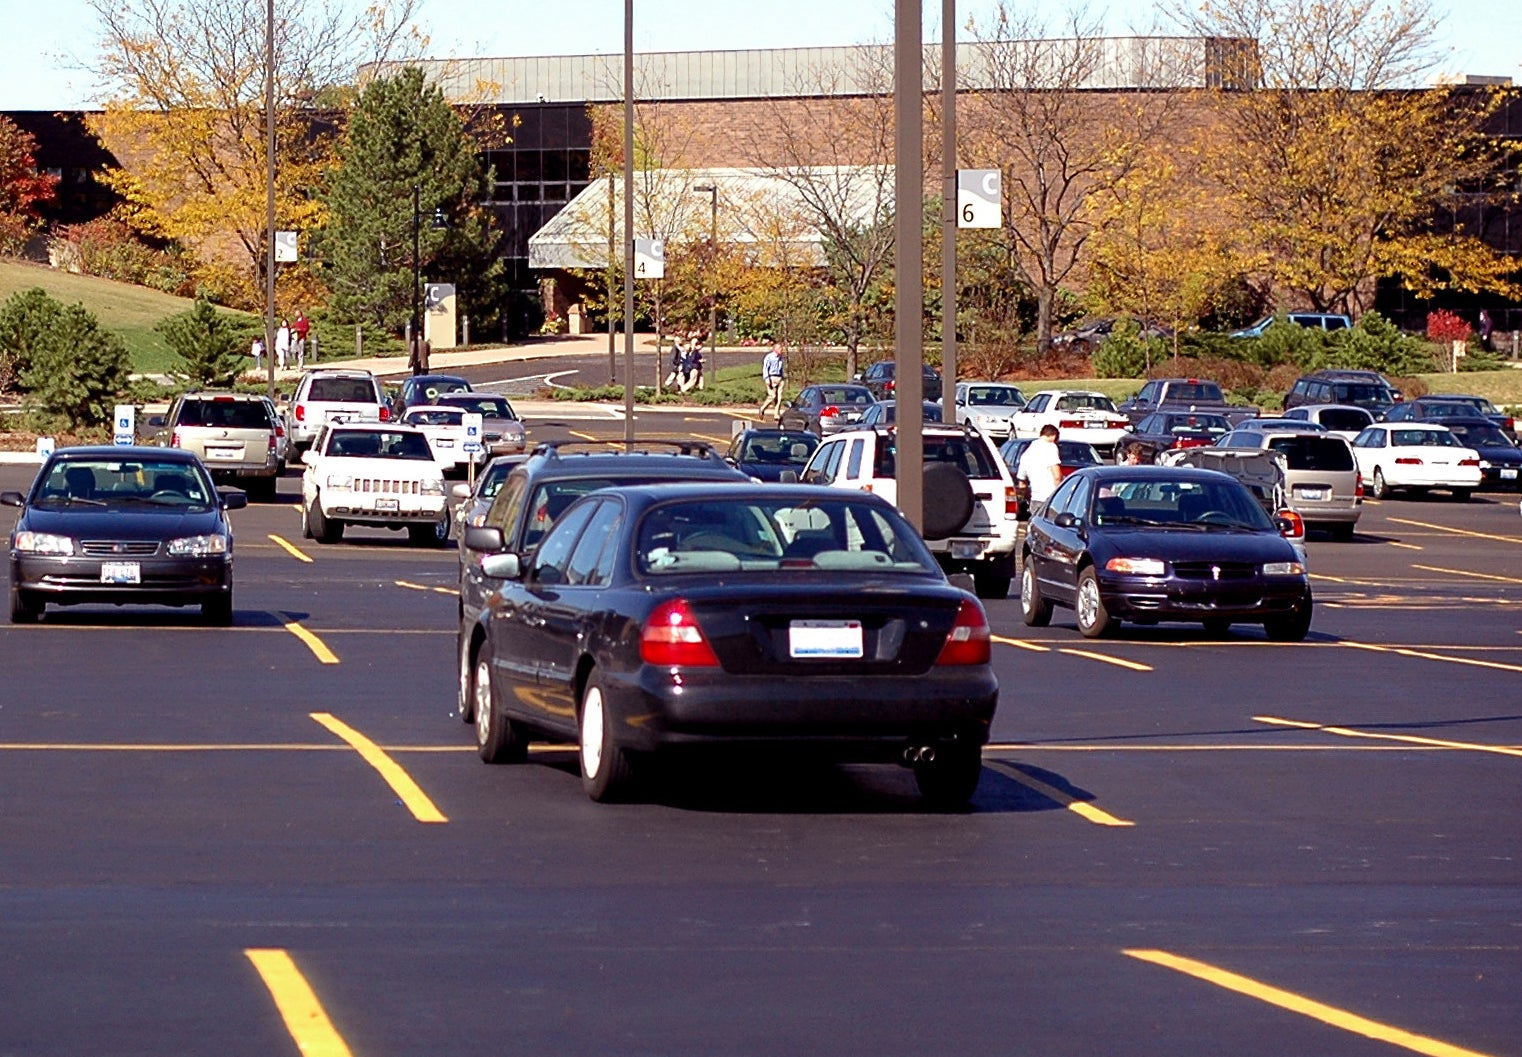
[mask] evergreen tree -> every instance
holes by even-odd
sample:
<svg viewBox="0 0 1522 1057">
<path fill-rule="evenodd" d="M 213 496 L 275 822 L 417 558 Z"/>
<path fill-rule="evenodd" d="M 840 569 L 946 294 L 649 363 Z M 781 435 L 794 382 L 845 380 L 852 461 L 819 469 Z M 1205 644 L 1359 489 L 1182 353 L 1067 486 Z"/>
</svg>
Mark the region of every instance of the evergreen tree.
<svg viewBox="0 0 1522 1057">
<path fill-rule="evenodd" d="M 229 385 L 244 366 L 243 329 L 229 317 L 217 311 L 209 300 L 198 299 L 192 309 L 160 321 L 155 328 L 184 363 L 183 369 L 174 373 L 177 377 L 194 386 Z"/>
<path fill-rule="evenodd" d="M 410 67 L 390 78 L 370 81 L 359 98 L 339 153 L 339 166 L 332 174 L 326 199 L 329 223 L 318 239 L 337 318 L 401 333 L 412 313 L 414 224 L 419 248 L 418 271 L 422 281 L 454 282 L 465 304 L 479 313 L 490 308 L 490 291 L 501 266 L 494 258 L 493 216 L 485 206 L 487 176 L 461 120 L 436 87 L 426 86 L 421 70 Z M 445 226 L 435 226 L 436 214 Z"/>
<path fill-rule="evenodd" d="M 72 428 L 99 426 L 112 420 L 115 402 L 128 386 L 130 369 L 128 353 L 120 337 L 102 328 L 94 316 L 80 304 L 66 306 L 49 297 L 41 288 L 17 293 L 0 308 L 0 341 L 15 354 L 21 384 L 42 411 L 59 416 Z"/>
</svg>

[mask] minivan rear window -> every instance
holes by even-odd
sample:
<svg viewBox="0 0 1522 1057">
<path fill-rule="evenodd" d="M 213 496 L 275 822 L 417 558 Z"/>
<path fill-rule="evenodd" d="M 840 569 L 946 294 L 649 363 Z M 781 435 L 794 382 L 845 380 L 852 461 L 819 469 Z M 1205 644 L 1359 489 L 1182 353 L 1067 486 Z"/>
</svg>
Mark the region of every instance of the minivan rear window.
<svg viewBox="0 0 1522 1057">
<path fill-rule="evenodd" d="M 373 384 L 362 378 L 313 378 L 305 399 L 312 401 L 319 401 L 374 404 L 379 403 Z"/>
<path fill-rule="evenodd" d="M 1288 470 L 1315 470 L 1331 472 L 1350 471 L 1354 469 L 1354 459 L 1348 444 L 1340 438 L 1324 436 L 1288 436 L 1271 438 L 1268 447 L 1285 455 Z"/>
<path fill-rule="evenodd" d="M 1320 414 L 1320 423 L 1331 431 L 1358 432 L 1365 428 L 1371 423 L 1372 419 L 1367 412 L 1351 409 L 1323 409 Z"/>
<path fill-rule="evenodd" d="M 271 428 L 269 415 L 263 403 L 246 400 L 186 400 L 182 406 L 177 421 L 179 425 L 262 430 Z"/>
</svg>

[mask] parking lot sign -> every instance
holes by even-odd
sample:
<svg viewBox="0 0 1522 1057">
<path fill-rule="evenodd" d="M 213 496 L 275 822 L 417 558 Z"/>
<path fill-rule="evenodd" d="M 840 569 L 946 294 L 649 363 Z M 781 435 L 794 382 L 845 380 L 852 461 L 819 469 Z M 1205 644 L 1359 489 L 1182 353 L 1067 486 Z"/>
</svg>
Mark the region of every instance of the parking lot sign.
<svg viewBox="0 0 1522 1057">
<path fill-rule="evenodd" d="M 463 449 L 466 453 L 473 454 L 479 453 L 482 449 L 482 439 L 483 415 L 479 413 L 467 413 L 462 416 L 462 422 L 465 432 L 465 440 Z"/>
<path fill-rule="evenodd" d="M 120 446 L 127 446 L 135 443 L 135 405 L 115 405 L 114 411 L 113 444 Z"/>
</svg>

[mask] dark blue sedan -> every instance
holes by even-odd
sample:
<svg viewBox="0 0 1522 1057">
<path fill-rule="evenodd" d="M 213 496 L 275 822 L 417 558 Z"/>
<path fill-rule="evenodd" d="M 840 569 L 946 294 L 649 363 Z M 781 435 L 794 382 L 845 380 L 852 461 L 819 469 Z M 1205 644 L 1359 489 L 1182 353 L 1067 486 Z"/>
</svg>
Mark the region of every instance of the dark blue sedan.
<svg viewBox="0 0 1522 1057">
<path fill-rule="evenodd" d="M 232 617 L 233 533 L 225 511 L 246 506 L 246 494 L 233 489 L 220 494 L 197 456 L 178 448 L 71 447 L 55 451 L 44 464 L 26 495 L 12 491 L 0 493 L 0 503 L 23 509 L 10 538 L 10 618 L 13 623 L 31 623 L 43 616 L 47 604 L 199 604 L 203 618 L 211 624 L 230 624 Z"/>
<path fill-rule="evenodd" d="M 976 788 L 997 696 L 987 617 L 975 597 L 949 583 L 914 528 L 880 496 L 806 486 L 720 483 L 615 487 L 591 492 L 568 508 L 528 558 L 512 552 L 487 553 L 481 564 L 502 585 L 464 632 L 460 679 L 472 702 L 479 755 L 491 763 L 523 760 L 530 740 L 578 741 L 584 789 L 594 801 L 624 797 L 641 768 L 681 751 L 743 750 L 775 756 L 801 752 L 841 761 L 894 763 L 912 768 L 924 799 L 938 806 L 963 806 Z M 492 541 L 485 528 L 468 530 L 467 545 L 484 552 Z"/>
<path fill-rule="evenodd" d="M 1022 612 L 1026 625 L 1043 626 L 1050 621 L 1055 604 L 1075 609 L 1079 631 L 1088 638 L 1110 635 L 1124 619 L 1147 625 L 1166 620 L 1202 623 L 1210 634 L 1222 634 L 1235 622 L 1262 624 L 1270 640 L 1301 641 L 1310 630 L 1312 597 L 1305 565 L 1284 535 L 1294 527 L 1272 521 L 1248 489 L 1224 473 L 1178 467 L 1120 466 L 1086 468 L 1071 475 L 1056 489 L 1043 515 L 1032 518 L 1024 545 L 1021 590 Z"/>
<path fill-rule="evenodd" d="M 766 482 L 780 482 L 785 470 L 800 474 L 819 442 L 819 437 L 807 430 L 758 428 L 744 430 L 734 436 L 725 457 L 730 464 L 756 480 Z"/>
<path fill-rule="evenodd" d="M 1482 477 L 1481 489 L 1489 490 L 1522 490 L 1522 450 L 1508 438 L 1503 429 L 1487 418 L 1477 415 L 1469 418 L 1444 419 L 1443 423 L 1458 439 L 1461 445 L 1478 452 Z"/>
</svg>

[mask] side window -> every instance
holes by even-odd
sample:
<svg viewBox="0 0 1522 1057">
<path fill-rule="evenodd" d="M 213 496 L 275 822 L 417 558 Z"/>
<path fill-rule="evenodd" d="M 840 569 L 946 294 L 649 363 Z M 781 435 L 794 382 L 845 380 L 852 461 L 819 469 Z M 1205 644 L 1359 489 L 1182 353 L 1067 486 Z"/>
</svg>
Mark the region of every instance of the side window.
<svg viewBox="0 0 1522 1057">
<path fill-rule="evenodd" d="M 535 553 L 533 564 L 532 577 L 537 583 L 547 585 L 567 583 L 569 558 L 578 539 L 592 514 L 602 504 L 595 502 L 588 502 L 578 506 L 554 524 L 544 537 Z"/>
<path fill-rule="evenodd" d="M 614 563 L 615 543 L 623 509 L 621 501 L 609 499 L 598 504 L 569 559 L 567 581 L 571 585 L 601 586 L 610 582 Z"/>
<path fill-rule="evenodd" d="M 851 441 L 846 473 L 847 478 L 853 480 L 859 479 L 861 475 L 861 466 L 864 447 L 864 439 L 858 438 Z"/>
<path fill-rule="evenodd" d="M 1137 403 L 1145 403 L 1150 404 L 1156 402 L 1159 389 L 1159 383 L 1151 382 L 1142 387 L 1135 398 Z"/>
<path fill-rule="evenodd" d="M 1032 412 L 1038 413 L 1044 411 L 1051 398 L 1050 394 L 1039 394 L 1031 400 L 1027 406 L 1026 410 Z"/>
<path fill-rule="evenodd" d="M 1060 509 L 1066 511 L 1083 520 L 1087 520 L 1091 497 L 1093 489 L 1092 482 L 1087 479 L 1082 479 L 1074 488 Z"/>
<path fill-rule="evenodd" d="M 830 480 L 828 473 L 828 467 L 832 459 L 838 462 L 839 456 L 838 452 L 843 442 L 827 442 L 818 448 L 805 471 L 802 480 L 811 483 L 829 484 Z"/>
<path fill-rule="evenodd" d="M 485 525 L 494 526 L 502 530 L 509 548 L 515 545 L 514 535 L 516 527 L 521 519 L 521 512 L 527 488 L 527 476 L 514 473 L 500 489 L 488 510 L 484 520 Z"/>
<path fill-rule="evenodd" d="M 1054 517 L 1056 513 L 1068 508 L 1068 504 L 1071 500 L 1079 482 L 1077 478 L 1069 478 L 1062 483 L 1054 493 L 1048 505 L 1048 517 Z"/>
<path fill-rule="evenodd" d="M 832 484 L 837 478 L 845 447 L 843 442 L 831 446 L 821 467 L 820 474 L 821 483 Z"/>
</svg>

